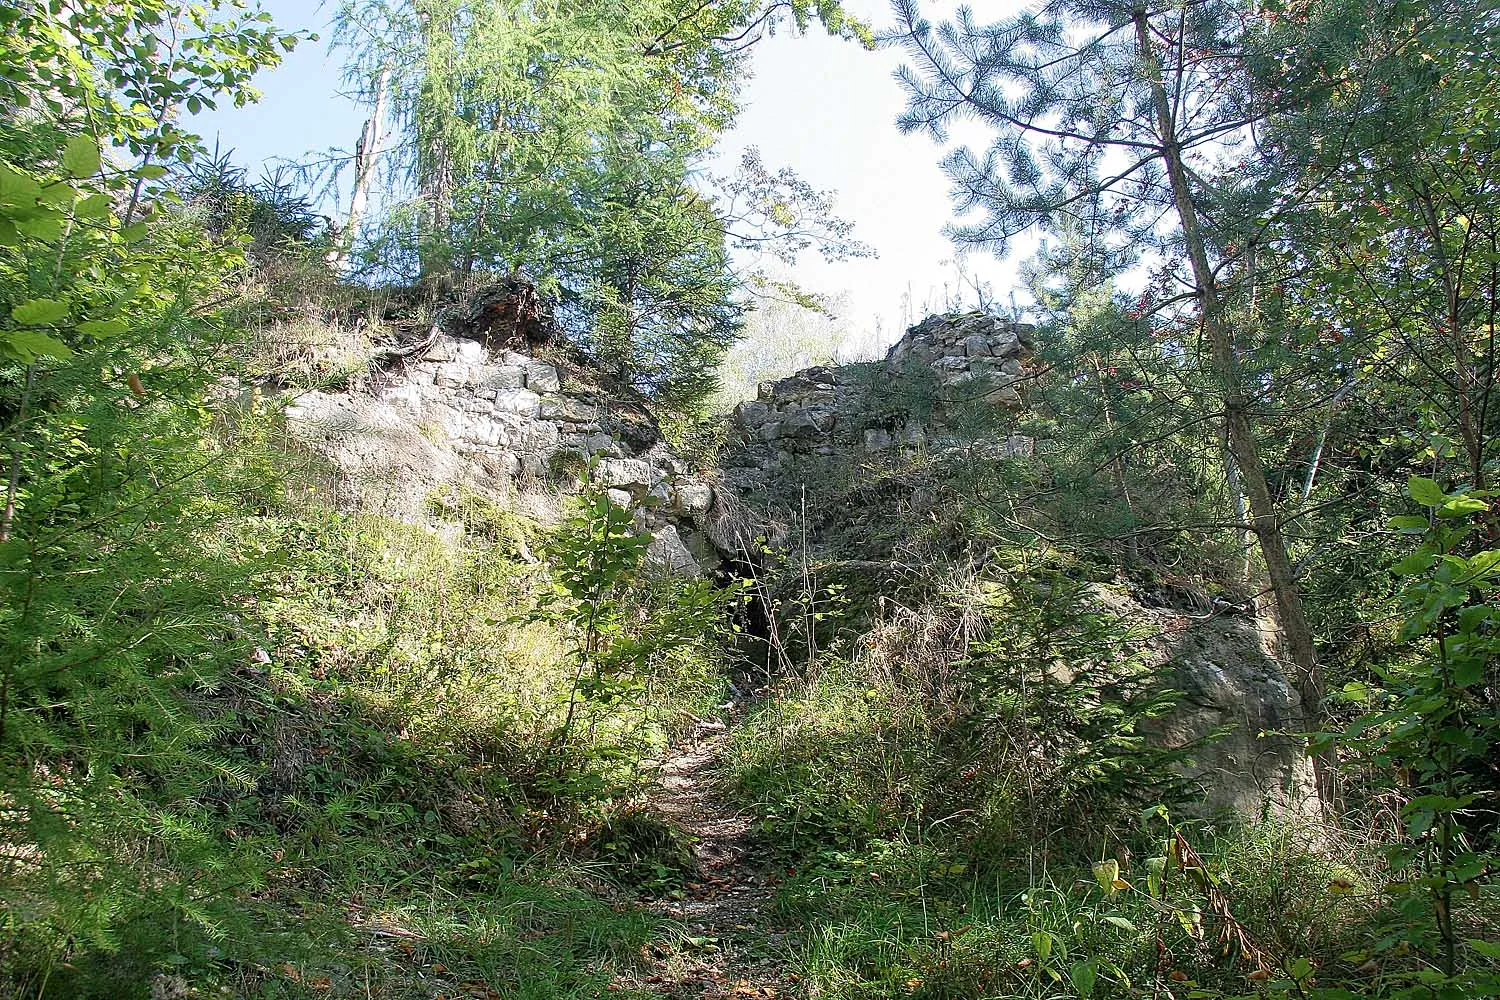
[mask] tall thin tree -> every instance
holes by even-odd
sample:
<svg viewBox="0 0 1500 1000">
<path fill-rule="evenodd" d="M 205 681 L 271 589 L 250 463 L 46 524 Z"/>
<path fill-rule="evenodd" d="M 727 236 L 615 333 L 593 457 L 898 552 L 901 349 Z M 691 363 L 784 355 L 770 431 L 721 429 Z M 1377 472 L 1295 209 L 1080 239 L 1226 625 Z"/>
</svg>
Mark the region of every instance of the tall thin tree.
<svg viewBox="0 0 1500 1000">
<path fill-rule="evenodd" d="M 957 242 L 1005 251 L 1021 232 L 1063 224 L 1094 228 L 1098 244 L 1136 247 L 1184 289 L 1204 347 L 1202 361 L 1216 386 L 1220 420 L 1248 510 L 1308 728 L 1317 725 L 1325 682 L 1274 495 L 1268 482 L 1254 419 L 1262 384 L 1244 370 L 1243 340 L 1225 303 L 1242 263 L 1227 249 L 1235 221 L 1225 189 L 1210 179 L 1244 165 L 1252 155 L 1250 128 L 1270 113 L 1244 81 L 1242 41 L 1254 27 L 1249 5 L 1231 0 L 1149 4 L 1142 0 L 1052 0 L 1040 9 L 987 25 L 977 24 L 967 9 L 936 29 L 920 16 L 916 0 L 898 0 L 898 28 L 887 39 L 904 47 L 912 62 L 900 71 L 910 99 L 899 125 L 946 142 L 953 123 L 967 118 L 991 129 L 994 141 L 982 156 L 960 146 L 945 159 L 961 213 L 981 212 L 980 221 L 951 229 Z M 1335 796 L 1335 775 L 1331 760 L 1318 759 L 1318 793 L 1327 802 Z"/>
</svg>

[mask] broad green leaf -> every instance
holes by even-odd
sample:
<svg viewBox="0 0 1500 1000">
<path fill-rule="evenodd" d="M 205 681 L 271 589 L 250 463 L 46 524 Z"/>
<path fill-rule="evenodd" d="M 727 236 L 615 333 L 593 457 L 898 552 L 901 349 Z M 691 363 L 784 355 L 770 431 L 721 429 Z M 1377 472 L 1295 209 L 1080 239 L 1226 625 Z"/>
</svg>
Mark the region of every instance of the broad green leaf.
<svg viewBox="0 0 1500 1000">
<path fill-rule="evenodd" d="M 1459 621 L 1459 629 L 1461 633 L 1472 633 L 1476 631 L 1486 622 L 1492 619 L 1499 609 L 1486 605 L 1478 605 L 1460 609 L 1458 617 Z"/>
<path fill-rule="evenodd" d="M 62 155 L 62 166 L 70 176 L 81 179 L 91 177 L 99 172 L 101 164 L 100 146 L 90 136 L 79 134 L 69 139 Z"/>
<path fill-rule="evenodd" d="M 1398 515 L 1390 518 L 1386 525 L 1393 530 L 1408 532 L 1425 532 L 1429 526 L 1428 518 L 1418 515 Z"/>
<path fill-rule="evenodd" d="M 168 172 L 167 168 L 156 164 L 147 164 L 138 168 L 135 172 L 139 177 L 149 180 L 158 179 L 166 175 Z"/>
<path fill-rule="evenodd" d="M 62 360 L 71 356 L 73 352 L 61 341 L 40 331 L 28 330 L 11 330 L 0 332 L 0 346 L 5 352 L 28 364 L 45 356 Z"/>
<path fill-rule="evenodd" d="M 1486 662 L 1481 659 L 1464 659 L 1452 664 L 1450 669 L 1453 684 L 1458 687 L 1467 687 L 1481 683 L 1484 679 Z"/>
<path fill-rule="evenodd" d="M 55 182 L 44 187 L 38 199 L 40 203 L 53 208 L 62 209 L 71 205 L 78 199 L 78 191 L 70 185 L 64 182 Z"/>
<path fill-rule="evenodd" d="M 1489 506 L 1485 501 L 1467 497 L 1459 497 L 1443 504 L 1437 511 L 1439 517 L 1461 517 L 1485 512 Z"/>
<path fill-rule="evenodd" d="M 11 311 L 12 320 L 22 326 L 37 326 L 54 324 L 66 318 L 69 312 L 67 303 L 52 299 L 31 299 L 18 304 Z"/>
<path fill-rule="evenodd" d="M 1478 578 L 1492 575 L 1500 570 L 1500 549 L 1492 549 L 1479 553 L 1467 560 L 1467 572 L 1472 576 Z"/>
<path fill-rule="evenodd" d="M 110 214 L 112 203 L 108 195 L 102 194 L 93 194 L 79 201 L 74 207 L 74 213 L 76 217 L 86 219 L 104 218 Z"/>
<path fill-rule="evenodd" d="M 1399 575 L 1413 575 L 1424 572 L 1433 566 L 1435 557 L 1433 553 L 1424 547 L 1406 557 L 1392 567 L 1392 571 Z"/>
<path fill-rule="evenodd" d="M 128 328 L 128 324 L 125 320 L 117 318 L 110 319 L 88 320 L 78 324 L 79 332 L 96 339 L 103 339 L 124 333 Z"/>
<path fill-rule="evenodd" d="M 50 243 L 55 243 L 60 239 L 62 231 L 62 218 L 55 210 L 39 208 L 35 213 L 16 219 L 16 226 L 22 233 Z"/>
<path fill-rule="evenodd" d="M 1088 1000 L 1093 997 L 1098 972 L 1097 965 L 1092 961 L 1077 962 L 1069 969 L 1069 976 L 1074 989 L 1083 1000 Z"/>
<path fill-rule="evenodd" d="M 1408 492 L 1412 499 L 1425 506 L 1434 507 L 1441 505 L 1448 499 L 1447 495 L 1434 480 L 1419 476 L 1410 476 L 1408 483 Z"/>
<path fill-rule="evenodd" d="M 0 162 L 0 207 L 8 207 L 26 210 L 35 209 L 42 190 L 40 183 L 35 179 L 4 162 Z"/>
</svg>

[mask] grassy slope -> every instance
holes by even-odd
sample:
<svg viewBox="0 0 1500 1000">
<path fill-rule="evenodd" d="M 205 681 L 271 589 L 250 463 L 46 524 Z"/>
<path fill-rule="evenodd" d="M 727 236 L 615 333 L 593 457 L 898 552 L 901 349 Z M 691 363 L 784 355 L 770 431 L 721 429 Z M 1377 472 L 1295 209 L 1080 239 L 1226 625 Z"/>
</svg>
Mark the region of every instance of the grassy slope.
<svg viewBox="0 0 1500 1000">
<path fill-rule="evenodd" d="M 438 996 L 570 997 L 596 995 L 663 933 L 660 920 L 634 907 L 614 874 L 636 845 L 610 841 L 609 822 L 650 780 L 645 766 L 692 715 L 709 716 L 723 689 L 710 648 L 687 650 L 656 666 L 643 706 L 595 709 L 566 763 L 548 755 L 571 677 L 565 636 L 535 612 L 549 575 L 519 555 L 517 536 L 539 544 L 537 529 L 472 497 L 459 498 L 468 531 L 456 545 L 433 532 L 374 517 L 336 515 L 299 487 L 278 503 L 217 526 L 224 537 L 256 540 L 241 551 L 256 589 L 234 595 L 253 641 L 226 648 L 220 663 L 181 695 L 202 733 L 201 757 L 225 762 L 225 777 L 186 775 L 198 792 L 191 803 L 156 800 L 145 788 L 141 806 L 163 821 L 193 825 L 191 860 L 177 838 L 133 838 L 105 847 L 115 928 L 95 941 L 78 935 L 87 923 L 57 909 L 49 919 L 13 924 L 4 944 L 0 989 L 21 996 Z M 105 881 L 44 869 L 52 888 L 8 872 L 47 908 L 48 893 L 104 892 Z M 168 879 L 169 895 L 153 893 L 149 879 Z M 155 876 L 140 874 L 150 856 L 157 855 Z"/>
<path fill-rule="evenodd" d="M 538 528 L 476 497 L 443 497 L 431 509 L 461 530 L 438 533 L 373 517 L 335 515 L 297 475 L 275 496 L 250 497 L 199 540 L 240 565 L 224 577 L 241 633 L 180 695 L 209 766 L 160 785 L 148 775 L 130 789 L 141 816 L 113 840 L 90 842 L 88 866 L 12 864 L 5 884 L 25 887 L 27 906 L 8 907 L 0 954 L 0 987 L 17 996 L 629 997 L 650 957 L 694 945 L 681 926 L 638 905 L 641 897 L 674 895 L 683 876 L 681 844 L 637 808 L 653 764 L 692 717 L 708 717 L 722 698 L 727 651 L 706 642 L 655 665 L 640 703 L 597 707 L 562 766 L 549 752 L 570 677 L 566 637 L 535 611 L 550 579 L 524 555 L 545 545 Z M 1134 822 L 1123 804 L 1048 767 L 1070 734 L 1045 731 L 993 661 L 983 698 L 970 689 L 975 668 L 951 639 L 976 591 L 947 578 L 921 580 L 906 617 L 877 618 L 857 585 L 819 602 L 831 638 L 774 682 L 727 741 L 723 793 L 755 819 L 760 846 L 781 874 L 769 920 L 785 930 L 786 991 L 809 998 L 1080 997 L 1090 976 L 1095 996 L 1133 996 L 1156 980 L 1236 994 L 1254 987 L 1239 952 L 1245 941 L 1275 957 L 1280 978 L 1298 957 L 1314 960 L 1324 981 L 1370 986 L 1404 963 L 1398 951 L 1370 965 L 1368 944 L 1403 927 L 1380 895 L 1385 881 L 1374 838 L 1309 841 L 1289 826 L 1194 826 L 1186 832 L 1219 880 L 1217 896 L 1179 875 L 1146 898 L 1166 824 Z M 941 548 L 984 529 L 963 510 L 923 522 L 924 543 Z M 1093 866 L 1118 861 L 1126 889 L 1101 887 Z M 1222 935 L 1239 927 L 1213 908 L 1225 902 L 1245 931 L 1224 956 Z M 791 579 L 783 621 L 806 621 Z M 1093 557 L 1061 554 L 1069 572 L 1089 573 Z M 912 536 L 903 531 L 875 538 L 887 550 Z"/>
</svg>

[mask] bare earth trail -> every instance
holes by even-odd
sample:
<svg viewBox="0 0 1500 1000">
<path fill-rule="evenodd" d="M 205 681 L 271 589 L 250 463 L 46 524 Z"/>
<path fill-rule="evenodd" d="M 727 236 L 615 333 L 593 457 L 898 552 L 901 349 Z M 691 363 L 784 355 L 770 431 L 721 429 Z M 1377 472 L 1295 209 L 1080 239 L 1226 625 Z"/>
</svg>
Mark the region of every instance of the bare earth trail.
<svg viewBox="0 0 1500 1000">
<path fill-rule="evenodd" d="M 653 966 L 645 976 L 645 988 L 676 1000 L 788 998 L 791 985 L 785 974 L 784 938 L 769 910 L 774 891 L 771 864 L 754 846 L 750 820 L 724 799 L 718 785 L 730 732 L 723 724 L 702 724 L 663 764 L 658 784 L 649 799 L 653 811 L 691 837 L 697 871 L 687 879 L 683 899 L 652 902 L 651 909 L 683 923 L 683 941 L 652 956 Z M 730 727 L 741 715 L 738 705 L 730 715 Z"/>
</svg>

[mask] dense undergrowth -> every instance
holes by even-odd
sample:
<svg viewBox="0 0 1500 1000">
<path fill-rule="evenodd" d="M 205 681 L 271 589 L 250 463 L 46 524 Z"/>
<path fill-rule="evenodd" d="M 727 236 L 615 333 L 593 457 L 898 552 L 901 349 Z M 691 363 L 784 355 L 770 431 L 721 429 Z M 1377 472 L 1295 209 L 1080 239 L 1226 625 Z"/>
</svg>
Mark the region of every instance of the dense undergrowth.
<svg viewBox="0 0 1500 1000">
<path fill-rule="evenodd" d="M 941 458 L 821 465 L 820 504 L 800 510 L 820 530 L 820 560 L 789 558 L 779 592 L 786 608 L 774 645 L 797 664 L 775 681 L 732 738 L 725 779 L 778 859 L 777 915 L 796 930 L 793 963 L 809 997 L 1482 996 L 1494 989 L 1499 902 L 1483 873 L 1488 825 L 1449 813 L 1454 853 L 1439 859 L 1441 810 L 1460 808 L 1458 798 L 1413 798 L 1411 774 L 1379 776 L 1395 757 L 1391 739 L 1450 739 L 1455 750 L 1420 766 L 1453 768 L 1450 787 L 1483 798 L 1484 722 L 1435 731 L 1479 704 L 1397 644 L 1386 648 L 1379 692 L 1363 678 L 1349 681 L 1335 716 L 1348 720 L 1348 732 L 1327 738 L 1344 746 L 1349 811 L 1332 824 L 1312 810 L 1218 817 L 1200 806 L 1208 774 L 1190 766 L 1205 745 L 1152 743 L 1145 736 L 1182 696 L 1148 660 L 1152 626 L 1114 614 L 1100 596 L 1114 590 L 1201 607 L 1236 594 L 1234 578 L 1213 550 L 1185 550 L 1179 536 L 1124 548 L 1060 547 L 1047 538 L 1068 528 L 1035 511 L 1026 525 L 995 515 L 1001 502 L 1036 490 L 1036 466 L 961 453 Z M 1406 504 L 1426 504 L 1437 516 L 1394 520 L 1436 538 L 1397 571 L 1406 575 L 1404 637 L 1410 642 L 1463 586 L 1485 586 L 1481 564 L 1458 561 L 1436 581 L 1411 578 L 1442 544 L 1469 533 L 1460 518 L 1473 504 L 1416 479 Z M 1489 647 L 1449 635 L 1448 656 L 1467 650 L 1470 678 Z M 1466 969 L 1455 982 L 1438 972 L 1450 933 Z M 1446 883 L 1456 910 L 1450 929 L 1427 908 Z M 887 513 L 920 493 L 926 515 L 915 524 Z M 1051 476 L 1069 477 L 1076 452 L 1049 462 Z M 1204 563 L 1197 573 L 1171 569 L 1186 557 Z M 851 565 L 829 553 L 883 557 Z M 1411 766 L 1427 752 L 1405 743 Z"/>
<path fill-rule="evenodd" d="M 548 552 L 549 534 L 471 496 L 438 509 L 465 513 L 456 536 L 371 516 L 339 514 L 322 501 L 306 462 L 244 432 L 229 453 L 261 459 L 217 487 L 231 498 L 196 513 L 173 508 L 172 549 L 158 531 L 105 548 L 115 573 L 99 583 L 111 592 L 123 575 L 153 598 L 138 610 L 69 587 L 70 617 L 102 606 L 150 624 L 141 640 L 99 646 L 104 661 L 87 678 L 73 670 L 69 729 L 35 703 L 32 674 L 11 706 L 9 739 L 32 750 L 32 780 L 12 784 L 5 987 L 20 994 L 87 996 L 226 987 L 235 995 L 297 996 L 376 989 L 389 995 L 482 982 L 489 995 L 554 997 L 609 982 L 608 961 L 634 955 L 658 922 L 615 902 L 617 870 L 635 848 L 610 823 L 650 779 L 649 761 L 693 718 L 711 715 L 724 689 L 712 628 L 638 665 L 640 689 L 627 697 L 585 699 L 566 747 L 557 739 L 573 693 L 575 637 L 544 609 L 557 598 L 553 570 L 518 555 L 517 539 Z M 636 577 L 637 559 L 615 598 L 657 616 L 681 593 L 680 585 Z M 144 571 L 159 559 L 197 568 L 195 587 L 161 591 Z M 165 656 L 183 665 L 168 674 L 121 670 Z M 221 639 L 160 647 L 151 643 L 204 636 L 215 608 Z M 559 530 L 588 534 L 589 508 Z M 87 768 L 98 780 L 76 786 L 72 769 Z M 101 631 L 116 620 L 95 618 L 79 626 Z M 101 739 L 106 723 L 120 727 L 114 744 Z"/>
<path fill-rule="evenodd" d="M 8 633 L 10 764 L 3 986 L 15 996 L 627 996 L 645 958 L 691 939 L 639 900 L 671 897 L 692 873 L 688 845 L 641 801 L 670 742 L 718 710 L 731 674 L 759 674 L 765 686 L 729 738 L 724 791 L 756 819 L 756 836 L 778 875 L 768 920 L 780 928 L 789 982 L 806 997 L 1023 997 L 1431 995 L 1412 985 L 1436 957 L 1422 889 L 1399 870 L 1411 814 L 1372 785 L 1341 826 L 1285 817 L 1257 824 L 1190 818 L 1194 790 L 1177 769 L 1194 749 L 1152 746 L 1143 731 L 1176 700 L 1139 657 L 1140 630 L 1091 599 L 1092 587 L 1167 587 L 1148 570 L 1122 584 L 1108 547 L 1076 550 L 1004 536 L 994 499 L 1036 482 L 1034 467 L 969 455 L 953 466 L 914 456 L 877 478 L 855 469 L 846 484 L 874 508 L 882 490 L 936 490 L 923 530 L 882 536 L 878 518 L 855 530 L 872 552 L 919 565 L 979 537 L 984 558 L 931 575 L 910 572 L 885 598 L 833 563 L 809 575 L 799 551 L 766 554 L 755 591 L 770 610 L 768 652 L 734 638 L 732 593 L 641 573 L 642 544 L 624 513 L 585 489 L 562 525 L 541 526 L 509 508 L 504 495 L 435 492 L 426 527 L 334 508 L 330 471 L 283 436 L 276 407 L 257 394 L 216 398 L 196 367 L 177 390 L 200 407 L 140 407 L 101 426 L 141 451 L 87 475 L 116 474 L 139 491 L 123 518 L 109 505 L 88 532 L 45 535 L 10 572 L 32 602 Z M 1469 995 L 1483 995 L 1498 913 L 1490 887 L 1465 888 L 1457 927 Z M 310 321 L 261 327 L 280 355 L 306 358 Z M 319 361 L 299 378 L 341 380 L 348 372 Z M 244 362 L 244 351 L 219 349 L 224 371 Z M 231 329 L 204 328 L 205 347 Z"/>
<path fill-rule="evenodd" d="M 661 914 L 696 875 L 689 838 L 650 807 L 650 789 L 675 740 L 732 706 L 719 791 L 748 817 L 774 886 L 761 934 L 784 963 L 784 990 L 810 998 L 1462 998 L 1500 995 L 1494 764 L 1500 525 L 1489 453 L 1496 283 L 1497 261 L 1484 181 L 1490 113 L 1482 55 L 1407 10 L 1418 67 L 1380 67 L 1440 112 L 1407 149 L 1371 138 L 1337 210 L 1310 222 L 1315 250 L 1286 252 L 1310 283 L 1226 306 L 1210 318 L 1276 334 L 1243 346 L 1281 450 L 1267 449 L 1277 525 L 1248 525 L 1235 459 L 1224 460 L 1222 373 L 1191 354 L 1199 317 L 1114 294 L 1066 231 L 1067 254 L 1037 262 L 1043 325 L 1025 420 L 981 406 L 948 415 L 972 439 L 1023 432 L 1057 447 L 1026 460 L 915 448 L 874 466 L 832 463 L 798 530 L 743 556 L 754 583 L 674 579 L 649 571 L 631 515 L 593 488 L 558 490 L 559 523 L 539 524 L 511 507 L 507 492 L 434 491 L 420 526 L 349 508 L 330 469 L 287 435 L 281 410 L 298 390 L 362 385 L 375 347 L 429 328 L 437 304 L 537 258 L 564 272 L 540 277 L 599 360 L 676 411 L 675 440 L 699 444 L 705 466 L 721 441 L 697 401 L 738 321 L 723 218 L 680 186 L 731 112 L 738 60 L 714 31 L 757 31 L 783 4 L 557 6 L 546 26 L 582 72 L 601 39 L 640 73 L 612 64 L 588 88 L 531 94 L 570 159 L 531 189 L 547 229 L 488 212 L 500 160 L 533 168 L 541 150 L 445 106 L 444 136 L 492 144 L 459 183 L 439 170 L 372 242 L 365 285 L 338 279 L 356 247 L 281 183 L 254 184 L 178 127 L 179 109 L 244 98 L 250 77 L 298 42 L 242 7 L 23 3 L 0 11 L 0 212 L 0 415 L 5 427 L 0 569 L 0 994 L 18 997 L 659 997 L 640 970 L 665 952 L 715 946 Z M 1290 543 L 1322 675 L 1306 732 L 1255 734 L 1311 747 L 1339 780 L 1323 811 L 1209 815 L 1195 745 L 1147 738 L 1179 701 L 1128 602 L 1241 614 L 1264 598 L 1249 531 Z M 809 240 L 791 205 L 827 216 L 828 197 L 752 158 L 724 192 L 762 205 L 757 231 Z M 1444 291 L 1436 324 L 1401 247 L 1479 254 Z M 882 397 L 890 421 L 932 417 L 934 379 L 911 378 Z M 1323 230 L 1336 224 L 1364 267 L 1380 253 L 1394 279 L 1320 262 Z M 797 4 L 792 18 L 867 39 L 835 3 Z M 1447 179 L 1404 194 L 1397 183 L 1432 149 Z M 1322 310 L 1334 302 L 1350 334 L 1394 323 L 1366 358 Z M 495 74 L 516 68 L 482 31 L 469 41 Z M 1266 40 L 1312 18 L 1272 4 Z M 681 44 L 648 41 L 703 14 L 712 21 Z M 1337 104 L 1278 127 L 1326 128 L 1345 111 Z M 470 95 L 499 101 L 494 76 L 471 72 Z M 846 224 L 810 219 L 850 252 Z M 1317 30 L 1349 27 L 1335 4 Z M 1238 82 L 1265 88 L 1266 64 Z M 569 97 L 590 113 L 572 130 Z"/>
<path fill-rule="evenodd" d="M 1401 831 L 1389 813 L 1373 826 L 1353 816 L 1337 833 L 1309 817 L 1270 818 L 1258 823 L 1173 818 L 1172 807 L 1130 808 L 1130 803 L 1170 794 L 1174 781 L 1113 770 L 1108 741 L 1090 742 L 1085 752 L 1100 768 L 1081 780 L 1060 755 L 1037 760 L 1050 742 L 1045 731 L 1010 732 L 1010 755 L 986 739 L 955 735 L 970 729 L 952 711 L 881 668 L 856 662 L 825 666 L 804 679 L 779 685 L 736 736 L 728 776 L 778 857 L 777 917 L 797 929 L 793 964 L 810 997 L 890 997 L 1250 996 L 1268 987 L 1273 995 L 1364 996 L 1404 990 L 1423 967 L 1424 934 L 1391 906 L 1411 891 L 1392 870 L 1387 852 Z M 1463 925 L 1482 985 L 1500 912 L 1489 893 L 1467 910 Z M 1132 767 L 1144 763 L 1126 742 L 1117 749 Z"/>
</svg>

